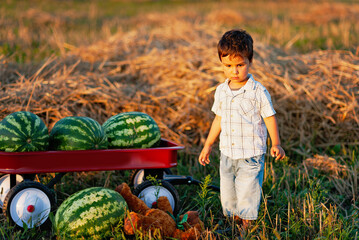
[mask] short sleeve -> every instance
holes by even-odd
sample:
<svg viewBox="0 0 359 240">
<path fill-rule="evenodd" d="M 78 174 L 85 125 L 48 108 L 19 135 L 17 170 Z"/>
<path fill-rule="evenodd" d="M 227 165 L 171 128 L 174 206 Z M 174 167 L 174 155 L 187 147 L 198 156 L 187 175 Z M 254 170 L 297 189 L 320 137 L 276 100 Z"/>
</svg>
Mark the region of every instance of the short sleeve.
<svg viewBox="0 0 359 240">
<path fill-rule="evenodd" d="M 221 105 L 219 99 L 220 99 L 219 94 L 220 96 L 220 90 L 217 86 L 214 97 L 214 101 L 211 111 L 215 113 L 217 115 L 221 116 Z"/>
<path fill-rule="evenodd" d="M 276 114 L 276 111 L 275 111 L 272 103 L 270 94 L 269 93 L 266 89 L 264 89 L 261 91 L 261 95 L 260 97 L 261 101 L 260 106 L 260 113 L 262 117 L 262 118 L 266 118 L 272 116 Z"/>
</svg>

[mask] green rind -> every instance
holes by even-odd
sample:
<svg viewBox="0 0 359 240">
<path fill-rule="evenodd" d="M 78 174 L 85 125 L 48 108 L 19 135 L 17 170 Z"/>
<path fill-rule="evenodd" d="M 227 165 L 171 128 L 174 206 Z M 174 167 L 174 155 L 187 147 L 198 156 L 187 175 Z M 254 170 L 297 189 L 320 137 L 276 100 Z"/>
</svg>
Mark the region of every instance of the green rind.
<svg viewBox="0 0 359 240">
<path fill-rule="evenodd" d="M 124 218 L 125 215 L 128 208 L 127 204 L 121 195 L 114 190 L 98 187 L 94 187 L 83 190 L 72 195 L 61 204 L 55 215 L 54 222 L 54 228 L 57 235 L 63 237 L 72 239 L 75 238 L 83 238 L 100 239 L 111 234 L 111 227 L 115 225 Z"/>
<path fill-rule="evenodd" d="M 48 150 L 49 142 L 49 134 L 48 129 L 43 121 L 36 115 L 30 112 L 24 111 L 19 111 L 8 115 L 0 122 L 0 150 L 8 152 L 19 152 L 40 151 L 44 151 Z"/>
<path fill-rule="evenodd" d="M 102 149 L 107 149 L 108 145 L 107 137 L 102 126 L 95 120 L 88 117 L 84 117 L 73 116 L 69 117 L 66 117 L 58 121 L 54 126 L 50 133 L 50 150 L 79 150 Z"/>
<path fill-rule="evenodd" d="M 121 113 L 111 117 L 102 125 L 108 138 L 109 144 L 109 148 L 146 148 L 153 147 L 157 143 L 158 143 L 161 137 L 161 133 L 159 128 L 157 124 L 152 117 L 144 113 L 138 112 L 128 112 L 124 113 Z"/>
</svg>

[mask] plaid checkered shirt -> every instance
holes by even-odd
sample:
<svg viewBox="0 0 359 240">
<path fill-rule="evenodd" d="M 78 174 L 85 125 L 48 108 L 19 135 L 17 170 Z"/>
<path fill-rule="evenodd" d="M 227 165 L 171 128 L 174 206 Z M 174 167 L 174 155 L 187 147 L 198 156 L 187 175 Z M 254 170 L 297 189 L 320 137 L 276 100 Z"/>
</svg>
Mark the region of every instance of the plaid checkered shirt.
<svg viewBox="0 0 359 240">
<path fill-rule="evenodd" d="M 267 129 L 262 118 L 270 117 L 276 113 L 272 104 L 270 94 L 262 84 L 254 80 L 253 76 L 249 73 L 250 77 L 244 86 L 235 92 L 230 89 L 228 79 L 217 87 L 215 93 L 214 103 L 212 107 L 213 112 L 221 117 L 220 150 L 223 154 L 233 159 L 239 159 L 248 158 L 266 153 Z"/>
</svg>

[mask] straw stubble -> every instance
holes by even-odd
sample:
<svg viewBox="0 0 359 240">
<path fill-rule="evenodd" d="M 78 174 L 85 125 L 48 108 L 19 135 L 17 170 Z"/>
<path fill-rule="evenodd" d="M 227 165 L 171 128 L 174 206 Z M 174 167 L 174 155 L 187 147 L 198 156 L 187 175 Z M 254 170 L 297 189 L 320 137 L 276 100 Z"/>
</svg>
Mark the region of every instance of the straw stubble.
<svg viewBox="0 0 359 240">
<path fill-rule="evenodd" d="M 106 41 L 101 41 L 89 46 L 67 46 L 69 52 L 60 57 L 51 57 L 41 65 L 20 65 L 8 63 L 5 58 L 0 58 L 1 85 L 0 100 L 2 105 L 1 118 L 15 111 L 28 110 L 42 117 L 50 129 L 61 118 L 74 115 L 91 117 L 102 123 L 111 116 L 124 111 L 142 111 L 153 117 L 160 127 L 163 136 L 189 147 L 188 151 L 198 152 L 198 147 L 204 142 L 214 115 L 210 112 L 215 88 L 224 78 L 216 51 L 216 43 L 225 29 L 218 25 L 209 25 L 205 22 L 193 22 L 179 16 L 167 16 L 165 25 L 162 15 L 141 16 L 158 25 L 150 28 L 142 27 L 126 32 L 121 31 Z M 255 53 L 252 74 L 270 91 L 277 114 L 282 141 L 289 148 L 296 148 L 300 146 L 327 146 L 339 144 L 358 144 L 359 132 L 358 102 L 359 84 L 359 57 L 350 52 L 330 50 L 326 51 L 316 51 L 306 54 L 290 53 L 278 48 L 255 41 Z"/>
</svg>

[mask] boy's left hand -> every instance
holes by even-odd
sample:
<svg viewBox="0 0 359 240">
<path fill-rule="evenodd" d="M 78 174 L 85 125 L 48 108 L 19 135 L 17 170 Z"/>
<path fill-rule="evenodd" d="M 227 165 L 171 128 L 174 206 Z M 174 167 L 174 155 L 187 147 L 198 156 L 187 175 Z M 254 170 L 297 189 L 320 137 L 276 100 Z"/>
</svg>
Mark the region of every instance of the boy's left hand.
<svg viewBox="0 0 359 240">
<path fill-rule="evenodd" d="M 270 152 L 270 153 L 272 157 L 276 157 L 275 159 L 276 161 L 279 160 L 283 159 L 285 156 L 285 152 L 281 146 L 279 145 L 275 145 L 271 147 Z"/>
</svg>

